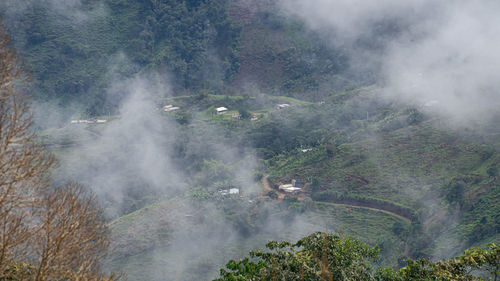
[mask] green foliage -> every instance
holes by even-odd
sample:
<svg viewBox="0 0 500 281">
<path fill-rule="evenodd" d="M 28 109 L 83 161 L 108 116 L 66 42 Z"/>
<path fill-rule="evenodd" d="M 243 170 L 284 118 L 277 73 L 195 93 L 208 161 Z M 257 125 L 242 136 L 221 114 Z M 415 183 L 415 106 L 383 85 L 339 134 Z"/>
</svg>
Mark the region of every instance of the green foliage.
<svg viewBox="0 0 500 281">
<path fill-rule="evenodd" d="M 278 195 L 276 191 L 274 190 L 272 190 L 268 192 L 267 195 L 267 197 L 268 195 L 271 199 L 276 200 L 278 199 Z"/>
<path fill-rule="evenodd" d="M 317 178 L 313 178 L 312 180 L 311 187 L 311 194 L 313 194 L 313 196 L 319 192 L 321 187 L 320 186 L 319 180 Z"/>
<path fill-rule="evenodd" d="M 486 249 L 472 248 L 467 250 L 461 255 L 452 259 L 439 261 L 435 263 L 423 259 L 413 260 L 408 260 L 406 266 L 395 272 L 390 269 L 383 269 L 379 270 L 379 280 L 387 281 L 420 280 L 437 280 L 441 281 L 462 280 L 497 280 L 500 276 L 500 247 L 494 244 L 489 244 Z"/>
<path fill-rule="evenodd" d="M 423 121 L 424 117 L 424 115 L 414 108 L 411 108 L 407 110 L 408 117 L 407 118 L 407 123 L 410 125 L 414 125 L 419 123 Z"/>
<path fill-rule="evenodd" d="M 323 39 L 321 34 L 310 31 L 304 23 L 296 19 L 292 19 L 274 11 L 278 10 L 275 3 L 270 3 L 264 11 L 256 13 L 255 19 L 250 22 L 242 21 L 241 52 L 240 61 L 242 70 L 238 75 L 239 79 L 256 81 L 266 92 L 281 93 L 292 96 L 299 96 L 305 100 L 319 99 L 318 90 L 326 84 L 333 89 L 344 89 L 352 80 L 342 74 L 347 71 L 348 60 L 342 48 L 334 48 Z M 243 10 L 238 13 L 249 13 Z M 239 17 L 233 20 L 240 21 Z"/>
<path fill-rule="evenodd" d="M 465 186 L 466 186 L 465 182 L 459 179 L 454 179 L 445 187 L 446 193 L 445 197 L 448 202 L 463 205 L 464 201 L 463 202 L 464 198 Z"/>
<path fill-rule="evenodd" d="M 401 222 L 397 221 L 399 222 L 395 222 L 392 227 L 392 232 L 397 235 L 400 235 L 405 229 Z"/>
<path fill-rule="evenodd" d="M 272 131 L 276 137 L 267 137 L 266 162 L 271 180 L 275 182 L 293 178 L 305 180 L 312 177 L 315 181 L 306 190 L 313 200 L 381 209 L 404 216 L 414 222 L 420 219 L 425 226 L 425 230 L 409 232 L 408 251 L 411 257 L 429 257 L 435 254 L 449 255 L 473 245 L 497 238 L 500 229 L 498 176 L 494 176 L 494 169 L 497 165 L 498 155 L 492 143 L 482 144 L 483 140 L 473 135 L 464 137 L 463 133 L 445 129 L 438 129 L 433 120 L 416 118 L 423 114 L 414 108 L 402 109 L 375 101 L 373 97 L 363 91 L 341 95 L 332 93 L 332 100 L 327 100 L 327 107 L 313 106 L 291 113 L 280 112 L 286 119 L 285 125 L 292 128 L 275 126 Z M 313 151 L 302 153 L 294 148 L 294 141 L 308 143 L 309 138 L 316 141 Z M 438 237 L 454 237 L 455 244 L 435 242 Z M 287 148 L 281 152 L 273 147 L 276 142 Z M 308 118 L 313 116 L 316 122 L 309 122 Z M 410 116 L 416 117 L 414 121 L 409 120 Z M 317 132 L 321 132 L 318 137 L 313 134 Z M 259 141 L 255 146 L 260 147 Z M 450 216 L 457 219 L 450 220 Z"/>
<path fill-rule="evenodd" d="M 384 281 L 422 281 L 433 280 L 438 281 L 467 280 L 497 280 L 500 275 L 500 247 L 492 243 L 485 249 L 476 248 L 467 250 L 461 255 L 453 259 L 434 262 L 423 259 L 412 260 L 408 259 L 404 267 L 396 271 L 391 268 L 377 268 L 374 263 L 377 259 L 379 251 L 378 247 L 372 248 L 354 239 L 341 237 L 333 234 L 315 233 L 300 240 L 294 244 L 287 242 L 269 242 L 266 246 L 270 251 L 263 252 L 259 251 L 251 252 L 250 257 L 239 261 L 232 260 L 226 265 L 226 269 L 221 269 L 218 281 L 227 280 L 348 280 L 367 281 L 371 280 Z"/>
<path fill-rule="evenodd" d="M 227 269 L 221 269 L 219 280 L 371 280 L 373 275 L 371 261 L 376 259 L 378 254 L 378 248 L 371 248 L 355 239 L 347 238 L 342 239 L 339 235 L 320 233 L 315 233 L 300 240 L 294 244 L 287 242 L 270 242 L 265 246 L 271 251 L 255 251 L 250 253 L 250 258 L 246 258 L 240 261 L 230 261 L 227 265 Z"/>
<path fill-rule="evenodd" d="M 481 196 L 475 204 L 468 206 L 468 210 L 464 214 L 463 221 L 463 225 L 460 229 L 463 236 L 467 241 L 469 245 L 475 245 L 478 241 L 482 241 L 498 234 L 500 230 L 500 204 L 498 204 L 499 200 L 500 185 L 495 185 L 490 189 L 488 193 Z"/>
<path fill-rule="evenodd" d="M 214 189 L 226 187 L 230 186 L 229 182 L 231 174 L 231 166 L 227 165 L 221 161 L 213 160 L 204 160 L 201 170 L 197 175 L 195 179 L 195 185 L 203 187 L 213 187 Z"/>
<path fill-rule="evenodd" d="M 309 99 L 318 99 L 318 88 L 327 83 L 329 88 L 344 89 L 349 84 L 355 84 L 350 77 L 340 77 L 347 68 L 348 60 L 342 50 L 330 47 L 318 34 L 309 31 L 303 23 L 277 15 L 270 6 L 268 12 L 260 13 L 249 23 L 242 24 L 239 17 L 230 17 L 230 11 L 235 14 L 244 13 L 234 1 L 224 0 L 208 0 L 204 1 L 182 0 L 137 1 L 129 0 L 92 0 L 83 2 L 74 9 L 81 9 L 83 19 L 77 20 L 43 2 L 32 2 L 24 12 L 13 18 L 3 12 L 9 10 L 0 3 L 0 16 L 4 16 L 7 26 L 11 27 L 16 46 L 33 70 L 35 96 L 41 100 L 56 100 L 65 106 L 74 102 L 84 105 L 87 115 L 97 115 L 114 111 L 121 100 L 116 96 L 109 98 L 106 92 L 115 80 L 129 77 L 135 74 L 153 71 L 169 78 L 175 94 L 186 93 L 196 94 L 208 90 L 232 95 L 233 88 L 235 80 L 257 80 L 266 91 L 281 92 Z"/>
<path fill-rule="evenodd" d="M 238 110 L 238 112 L 240 116 L 241 119 L 247 119 L 251 118 L 252 114 L 251 116 L 250 110 L 249 112 L 246 108 L 243 107 L 240 107 Z"/>
<path fill-rule="evenodd" d="M 51 8 L 49 4 L 42 2 L 31 3 L 24 13 L 15 18 L 6 16 L 7 26 L 11 27 L 16 46 L 32 68 L 36 98 L 57 100 L 64 106 L 76 101 L 84 105 L 89 114 L 93 115 L 114 110 L 119 100 L 107 98 L 106 91 L 114 80 L 128 77 L 141 71 L 154 70 L 164 76 L 168 71 L 176 78 L 171 80 L 176 91 L 208 89 L 222 89 L 223 84 L 230 82 L 239 69 L 238 53 L 240 29 L 230 21 L 228 16 L 229 0 L 194 1 L 184 0 L 137 1 L 127 0 L 97 0 L 95 1 L 82 1 L 81 9 L 86 18 L 77 22 L 60 11 Z M 2 3 L 0 5 L 0 16 L 3 15 Z"/>
<path fill-rule="evenodd" d="M 498 176 L 499 171 L 497 167 L 496 166 L 492 166 L 488 168 L 486 172 L 487 172 L 488 176 L 494 178 Z"/>
<path fill-rule="evenodd" d="M 175 119 L 179 124 L 184 125 L 190 124 L 193 118 L 193 117 L 191 113 L 186 111 L 177 111 L 179 112 L 175 112 Z"/>
<path fill-rule="evenodd" d="M 191 89 L 195 89 L 219 87 L 222 82 L 230 79 L 238 69 L 237 52 L 239 30 L 228 21 L 227 10 L 228 4 L 227 0 L 220 0 L 202 1 L 195 5 L 183 0 L 171 1 L 149 1 L 142 3 L 127 2 L 112 0 L 107 0 L 110 6 L 119 8 L 113 11 L 113 17 L 123 23 L 121 34 L 124 40 L 131 38 L 135 39 L 125 47 L 128 54 L 136 61 L 142 65 L 151 65 L 157 67 L 165 66 L 174 73 L 178 81 L 176 87 Z M 223 69 L 215 69 L 216 65 L 221 65 Z"/>
<path fill-rule="evenodd" d="M 328 190 L 312 194 L 312 199 L 316 201 L 320 201 L 354 205 L 359 206 L 371 207 L 395 213 L 410 220 L 416 220 L 416 215 L 414 211 L 406 206 L 383 199 L 360 195 L 355 194 L 341 193 L 332 190 Z"/>
<path fill-rule="evenodd" d="M 36 271 L 35 267 L 29 263 L 9 261 L 11 262 L 7 262 L 7 266 L 3 272 L 0 272 L 0 280 L 12 281 L 34 280 L 33 278 L 35 277 Z"/>
</svg>

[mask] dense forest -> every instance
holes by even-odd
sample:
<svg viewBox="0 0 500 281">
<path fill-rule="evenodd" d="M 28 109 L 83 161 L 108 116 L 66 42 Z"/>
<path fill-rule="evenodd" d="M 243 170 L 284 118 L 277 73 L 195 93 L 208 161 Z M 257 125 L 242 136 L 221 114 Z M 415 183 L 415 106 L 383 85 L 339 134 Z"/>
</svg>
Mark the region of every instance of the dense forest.
<svg viewBox="0 0 500 281">
<path fill-rule="evenodd" d="M 42 99 L 57 99 L 63 107 L 75 102 L 81 103 L 88 114 L 93 115 L 116 111 L 119 100 L 110 99 L 105 93 L 116 77 L 127 77 L 139 73 L 152 70 L 169 79 L 172 87 L 170 95 L 208 93 L 232 95 L 248 77 L 277 94 L 281 93 L 294 94 L 316 91 L 333 76 L 341 72 L 348 62 L 342 52 L 333 50 L 325 44 L 318 44 L 317 35 L 307 31 L 303 24 L 262 11 L 257 13 L 251 24 L 244 24 L 235 15 L 248 11 L 231 7 L 231 3 L 226 0 L 202 1 L 101 1 L 91 0 L 81 2 L 82 18 L 75 21 L 72 11 L 63 13 L 44 2 L 34 2 L 25 6 L 21 12 L 3 15 L 20 51 L 32 69 L 35 97 Z M 10 1 L 6 1 L 2 10 L 9 11 Z"/>
<path fill-rule="evenodd" d="M 42 172 L 52 190 L 64 190 L 68 182 L 78 182 L 78 192 L 94 194 L 100 222 L 109 222 L 109 251 L 99 262 L 105 272 L 123 272 L 131 280 L 392 280 L 496 280 L 498 273 L 498 247 L 500 224 L 500 115 L 493 109 L 497 103 L 495 86 L 482 76 L 473 82 L 469 63 L 483 56 L 473 53 L 483 46 L 462 46 L 444 43 L 440 48 L 459 48 L 442 59 L 435 45 L 419 43 L 433 31 L 425 23 L 445 6 L 436 6 L 433 13 L 411 6 L 418 13 L 404 18 L 406 4 L 380 16 L 345 6 L 344 13 L 332 10 L 336 18 L 308 15 L 311 11 L 294 1 L 240 0 L 131 0 L 31 1 L 21 4 L 9 0 L 0 2 L 0 17 L 30 77 L 22 91 L 30 95 L 36 141 L 54 156 L 55 163 Z M 408 61 L 412 57 L 397 48 L 424 45 L 420 61 Z M 444 94 L 456 84 L 455 100 Z M 462 4 L 456 7 L 458 18 L 466 12 Z M 354 22 L 344 17 L 356 10 Z M 424 64 L 430 58 L 435 59 L 427 70 Z M 450 63 L 453 70 L 439 68 Z M 468 104 L 460 109 L 461 98 Z"/>
</svg>

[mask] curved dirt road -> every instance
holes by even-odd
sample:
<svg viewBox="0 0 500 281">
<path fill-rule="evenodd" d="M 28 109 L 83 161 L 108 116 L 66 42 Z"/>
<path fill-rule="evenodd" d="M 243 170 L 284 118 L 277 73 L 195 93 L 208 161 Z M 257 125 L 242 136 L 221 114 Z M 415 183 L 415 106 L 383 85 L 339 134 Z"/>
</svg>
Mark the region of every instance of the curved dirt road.
<svg viewBox="0 0 500 281">
<path fill-rule="evenodd" d="M 278 201 L 282 201 L 284 199 L 285 195 L 284 193 L 276 190 L 271 187 L 268 180 L 269 174 L 267 174 L 263 176 L 261 181 L 264 188 L 268 191 L 275 191 L 278 195 Z"/>
<path fill-rule="evenodd" d="M 322 201 L 314 201 L 325 204 L 330 204 L 336 206 L 353 208 L 366 209 L 382 213 L 391 215 L 397 218 L 405 221 L 410 224 L 413 222 L 410 219 L 393 212 L 387 210 L 370 207 L 363 206 L 359 205 L 352 205 L 339 203 L 335 203 Z M 269 174 L 265 174 L 262 178 L 261 182 L 262 182 L 263 187 L 268 191 L 275 191 L 278 195 L 278 201 L 282 201 L 285 196 L 285 193 L 283 192 L 278 191 L 272 188 L 268 180 Z"/>
</svg>

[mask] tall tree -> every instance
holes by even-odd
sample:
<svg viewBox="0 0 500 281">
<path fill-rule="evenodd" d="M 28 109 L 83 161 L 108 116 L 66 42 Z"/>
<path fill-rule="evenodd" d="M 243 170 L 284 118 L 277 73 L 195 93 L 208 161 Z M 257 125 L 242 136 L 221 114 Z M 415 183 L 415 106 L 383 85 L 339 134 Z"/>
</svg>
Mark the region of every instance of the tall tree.
<svg viewBox="0 0 500 281">
<path fill-rule="evenodd" d="M 45 194 L 41 200 L 40 213 L 40 227 L 37 234 L 33 237 L 32 242 L 34 253 L 37 258 L 32 262 L 35 267 L 37 280 L 58 280 L 62 279 L 67 280 L 83 279 L 98 280 L 102 277 L 100 273 L 100 258 L 106 253 L 109 242 L 109 232 L 104 219 L 102 210 L 97 206 L 94 196 L 85 191 L 83 187 L 76 183 L 68 183 L 65 187 L 53 189 Z"/>
<path fill-rule="evenodd" d="M 62 187 L 51 187 L 47 172 L 54 163 L 54 158 L 49 154 L 36 142 L 34 133 L 30 130 L 32 120 L 29 110 L 29 103 L 23 87 L 26 85 L 27 76 L 23 70 L 23 65 L 10 44 L 10 40 L 6 30 L 0 24 L 0 280 L 111 280 L 116 278 L 102 274 L 99 267 L 101 257 L 107 250 L 109 233 L 103 213 L 97 205 L 93 195 L 86 193 L 82 187 L 74 183 L 70 183 Z"/>
<path fill-rule="evenodd" d="M 10 40 L 6 30 L 0 27 L 0 176 L 0 272 L 5 270 L 6 260 L 11 258 L 22 259 L 26 256 L 26 240 L 32 235 L 35 221 L 29 210 L 33 209 L 37 202 L 36 195 L 41 190 L 46 188 L 48 183 L 43 177 L 54 161 L 52 157 L 44 153 L 42 148 L 34 141 L 34 135 L 29 129 L 32 122 L 31 117 L 28 111 L 29 104 L 22 88 L 27 78 L 23 71 L 23 66 L 10 44 Z"/>
<path fill-rule="evenodd" d="M 266 246 L 269 250 L 250 252 L 250 256 L 239 261 L 230 260 L 224 269 L 220 269 L 220 278 L 213 281 L 264 280 L 330 281 L 337 280 L 366 281 L 473 281 L 500 280 L 500 246 L 491 243 L 485 249 L 473 248 L 467 250 L 461 255 L 451 259 L 434 262 L 423 259 L 414 260 L 409 259 L 404 267 L 398 270 L 387 268 L 378 267 L 377 263 L 379 251 L 378 247 L 372 248 L 358 240 L 333 234 L 321 233 L 315 233 L 301 239 L 296 243 L 271 241 Z"/>
</svg>

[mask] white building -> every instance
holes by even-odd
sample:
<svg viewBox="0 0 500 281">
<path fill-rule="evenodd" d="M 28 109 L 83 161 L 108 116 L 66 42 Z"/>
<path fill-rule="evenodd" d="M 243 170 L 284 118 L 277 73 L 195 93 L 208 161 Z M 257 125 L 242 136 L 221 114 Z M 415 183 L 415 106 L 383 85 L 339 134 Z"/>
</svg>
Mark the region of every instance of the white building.
<svg viewBox="0 0 500 281">
<path fill-rule="evenodd" d="M 292 106 L 289 104 L 278 104 L 276 108 L 278 109 L 282 109 Z"/>
<path fill-rule="evenodd" d="M 71 124 L 92 124 L 101 123 L 99 124 L 105 123 L 108 121 L 104 119 L 92 119 L 86 120 L 82 119 L 84 120 L 71 120 Z"/>
<path fill-rule="evenodd" d="M 227 112 L 228 109 L 225 107 L 220 107 L 216 108 L 217 115 L 218 114 L 222 114 L 226 112 Z"/>
<path fill-rule="evenodd" d="M 72 119 L 71 124 L 92 124 L 96 122 L 93 120 L 73 120 Z"/>
<path fill-rule="evenodd" d="M 290 184 L 283 184 L 279 186 L 279 190 L 283 190 L 284 192 L 291 193 L 295 193 L 301 191 L 301 188 L 295 186 L 296 182 L 296 180 L 292 180 L 292 183 Z"/>
<path fill-rule="evenodd" d="M 239 193 L 239 189 L 237 188 L 232 188 L 228 189 L 220 190 L 218 191 L 221 195 L 225 196 L 228 195 L 238 195 Z"/>
<path fill-rule="evenodd" d="M 180 109 L 180 107 L 172 107 L 164 109 L 165 112 L 169 112 L 176 111 Z"/>
<path fill-rule="evenodd" d="M 301 191 L 301 188 L 295 187 L 291 187 L 283 189 L 284 191 L 289 193 L 293 193 Z"/>
<path fill-rule="evenodd" d="M 169 112 L 179 110 L 180 108 L 181 107 L 177 107 L 170 104 L 171 105 L 166 105 L 162 107 L 164 108 L 162 108 L 165 112 Z"/>
</svg>

